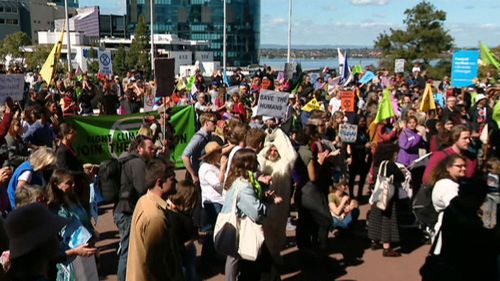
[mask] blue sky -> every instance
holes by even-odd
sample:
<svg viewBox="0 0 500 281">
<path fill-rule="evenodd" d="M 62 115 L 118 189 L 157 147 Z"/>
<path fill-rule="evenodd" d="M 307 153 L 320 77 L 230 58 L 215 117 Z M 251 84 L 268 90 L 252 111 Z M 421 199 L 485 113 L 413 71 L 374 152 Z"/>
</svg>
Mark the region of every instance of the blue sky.
<svg viewBox="0 0 500 281">
<path fill-rule="evenodd" d="M 293 0 L 292 45 L 349 45 L 372 46 L 378 34 L 390 28 L 399 28 L 403 27 L 404 10 L 416 5 L 421 0 Z M 430 1 L 436 8 L 447 12 L 447 19 L 444 25 L 455 39 L 455 45 L 459 47 L 470 47 L 477 46 L 480 40 L 491 46 L 500 46 L 500 17 L 498 13 L 500 6 L 500 0 L 435 0 Z M 261 0 L 261 43 L 287 45 L 288 12 L 288 0 Z M 126 0 L 80 0 L 80 6 L 91 5 L 101 5 L 101 13 L 125 14 Z"/>
</svg>

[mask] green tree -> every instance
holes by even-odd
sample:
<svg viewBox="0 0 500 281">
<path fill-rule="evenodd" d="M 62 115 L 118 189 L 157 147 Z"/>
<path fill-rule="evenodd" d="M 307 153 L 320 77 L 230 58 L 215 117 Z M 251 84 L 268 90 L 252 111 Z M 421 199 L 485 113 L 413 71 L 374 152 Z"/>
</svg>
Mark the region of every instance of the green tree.
<svg viewBox="0 0 500 281">
<path fill-rule="evenodd" d="M 91 47 L 88 53 L 87 68 L 88 72 L 93 74 L 97 74 L 99 71 L 99 63 L 97 59 L 98 55 L 98 53 L 96 49 L 92 46 Z"/>
<path fill-rule="evenodd" d="M 10 56 L 14 58 L 20 58 L 24 60 L 24 51 L 21 47 L 31 44 L 31 41 L 26 33 L 20 31 L 7 35 L 0 43 L 0 54 L 1 60 L 5 60 L 6 56 Z"/>
<path fill-rule="evenodd" d="M 30 52 L 26 54 L 26 58 L 25 63 L 27 65 L 27 69 L 30 71 L 34 71 L 36 69 L 41 69 L 41 68 L 45 62 L 50 53 L 52 48 L 51 46 L 43 45 L 38 45 L 34 47 L 33 52 Z"/>
<path fill-rule="evenodd" d="M 147 77 L 149 77 L 151 70 L 150 64 L 149 43 L 150 38 L 148 30 L 143 17 L 140 17 L 134 33 L 134 38 L 132 41 L 128 54 L 126 58 L 126 65 L 131 68 L 144 71 Z"/>
<path fill-rule="evenodd" d="M 120 45 L 113 57 L 113 72 L 120 76 L 124 76 L 128 70 L 128 68 L 126 62 L 127 53 L 123 45 Z"/>
<path fill-rule="evenodd" d="M 446 12 L 437 9 L 430 3 L 426 1 L 422 1 L 414 7 L 403 12 L 406 18 L 402 21 L 406 26 L 406 30 L 400 29 L 390 29 L 389 33 L 380 33 L 375 42 L 375 48 L 380 49 L 383 54 L 383 60 L 388 61 L 393 65 L 394 59 L 399 58 L 407 59 L 407 68 L 411 68 L 411 62 L 418 60 L 423 61 L 424 68 L 429 66 L 431 60 L 442 58 L 444 53 L 450 50 L 453 46 L 453 39 L 444 27 L 444 23 L 446 19 Z"/>
</svg>

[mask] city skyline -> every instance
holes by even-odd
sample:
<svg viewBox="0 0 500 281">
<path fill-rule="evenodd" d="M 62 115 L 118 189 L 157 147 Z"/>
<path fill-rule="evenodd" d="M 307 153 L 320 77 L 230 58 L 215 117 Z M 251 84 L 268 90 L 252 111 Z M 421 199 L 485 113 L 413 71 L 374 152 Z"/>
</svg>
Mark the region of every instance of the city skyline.
<svg viewBox="0 0 500 281">
<path fill-rule="evenodd" d="M 293 0 L 293 6 L 292 45 L 338 45 L 373 46 L 373 42 L 379 34 L 392 28 L 403 28 L 404 11 L 415 6 L 421 0 L 339 0 L 335 1 L 327 0 Z M 472 2 L 467 0 L 439 0 L 435 1 L 428 1 L 438 9 L 446 11 L 447 15 L 445 26 L 455 40 L 455 47 L 475 47 L 481 41 L 492 47 L 500 45 L 500 18 L 494 14 L 500 7 L 500 3 L 496 0 L 480 0 Z M 288 0 L 261 0 L 261 45 L 287 45 L 288 14 Z M 126 8 L 126 0 L 111 0 L 107 1 L 89 0 L 80 0 L 80 6 L 100 6 L 101 13 L 125 14 Z"/>
</svg>

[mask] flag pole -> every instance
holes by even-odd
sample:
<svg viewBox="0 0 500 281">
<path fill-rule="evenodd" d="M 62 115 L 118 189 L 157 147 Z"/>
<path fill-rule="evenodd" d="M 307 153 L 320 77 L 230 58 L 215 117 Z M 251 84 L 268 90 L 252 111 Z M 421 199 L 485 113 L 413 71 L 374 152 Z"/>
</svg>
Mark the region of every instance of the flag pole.
<svg viewBox="0 0 500 281">
<path fill-rule="evenodd" d="M 226 44 L 227 36 L 226 32 L 227 26 L 226 28 L 227 22 L 227 13 L 226 0 L 223 0 L 223 68 L 225 72 L 226 70 L 227 56 L 226 52 L 227 52 L 226 48 Z"/>
<path fill-rule="evenodd" d="M 289 13 L 288 30 L 288 40 L 287 57 L 287 63 L 290 63 L 291 49 L 291 35 L 292 37 L 291 28 L 292 10 L 292 0 L 289 0 Z"/>
<path fill-rule="evenodd" d="M 150 0 L 150 32 L 151 48 L 150 53 L 151 51 L 150 57 L 151 55 L 151 69 L 153 77 L 154 77 L 154 1 L 152 0 Z"/>
<path fill-rule="evenodd" d="M 68 7 L 67 0 L 64 1 L 65 7 L 65 21 L 67 33 L 67 62 L 68 72 L 71 72 L 71 46 L 70 37 L 69 20 Z"/>
</svg>

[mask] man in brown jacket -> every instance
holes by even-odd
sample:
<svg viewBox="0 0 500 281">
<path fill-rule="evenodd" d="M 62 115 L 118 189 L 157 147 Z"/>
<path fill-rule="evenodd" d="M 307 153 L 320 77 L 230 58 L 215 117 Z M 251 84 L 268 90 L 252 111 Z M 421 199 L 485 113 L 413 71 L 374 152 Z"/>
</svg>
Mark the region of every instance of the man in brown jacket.
<svg viewBox="0 0 500 281">
<path fill-rule="evenodd" d="M 145 176 L 148 192 L 139 199 L 134 210 L 132 220 L 128 256 L 126 279 L 128 281 L 145 281 L 166 280 L 179 281 L 184 280 L 182 269 L 181 250 L 176 242 L 177 240 L 173 235 L 173 231 L 168 227 L 166 215 L 167 204 L 166 200 L 169 194 L 175 193 L 175 177 L 174 166 L 163 161 L 163 160 L 156 159 L 151 161 L 147 164 Z"/>
</svg>

